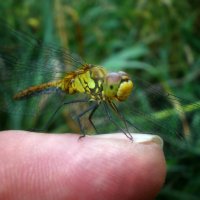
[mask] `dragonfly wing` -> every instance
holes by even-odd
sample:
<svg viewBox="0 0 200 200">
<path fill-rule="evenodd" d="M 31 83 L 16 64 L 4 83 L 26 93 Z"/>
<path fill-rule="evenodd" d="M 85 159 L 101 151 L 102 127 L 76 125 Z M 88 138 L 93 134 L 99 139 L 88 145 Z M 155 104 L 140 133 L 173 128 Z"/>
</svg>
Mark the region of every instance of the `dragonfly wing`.
<svg viewBox="0 0 200 200">
<path fill-rule="evenodd" d="M 40 85 L 40 84 L 52 81 L 59 80 L 65 76 L 69 73 L 73 74 L 75 70 L 79 67 L 83 65 L 84 61 L 80 57 L 71 55 L 68 50 L 52 44 L 44 44 L 43 42 L 35 40 L 31 35 L 25 34 L 14 29 L 10 26 L 1 21 L 0 24 L 0 34 L 1 38 L 0 45 L 0 90 L 1 94 L 0 105 L 0 112 L 4 111 L 3 112 L 19 114 L 25 113 L 25 115 L 37 115 L 39 107 L 38 106 L 42 100 L 40 99 L 62 99 L 63 95 L 59 92 L 50 90 L 48 91 L 44 91 L 43 95 L 39 95 L 33 98 L 27 99 L 24 101 L 14 101 L 13 96 L 17 93 L 32 86 Z M 25 109 L 24 111 L 24 105 L 30 105 L 29 112 Z M 56 104 L 60 100 L 55 100 Z"/>
<path fill-rule="evenodd" d="M 194 131 L 190 122 L 190 120 L 200 113 L 200 102 L 193 103 L 185 98 L 178 97 L 174 95 L 169 93 L 160 85 L 153 85 L 138 78 L 134 78 L 133 81 L 135 85 L 135 88 L 132 93 L 128 100 L 119 104 L 119 108 L 128 121 L 130 128 L 133 127 L 134 130 L 137 129 L 141 132 L 146 132 L 150 133 L 159 134 L 164 138 L 170 140 L 173 138 L 184 137 Z"/>
<path fill-rule="evenodd" d="M 58 45 L 52 44 L 45 44 L 44 42 L 36 40 L 33 36 L 18 31 L 13 28 L 5 23 L 1 22 L 0 25 L 0 35 L 1 39 L 0 44 L 0 58 L 1 80 L 8 80 L 8 81 L 12 78 L 14 73 L 19 75 L 26 74 L 30 76 L 36 75 L 44 78 L 46 76 L 50 80 L 60 78 L 66 73 L 77 69 L 77 67 L 81 66 L 85 63 L 79 56 L 70 54 L 68 49 L 62 48 Z M 6 65 L 7 70 L 4 69 Z M 10 40 L 7 39 L 10 38 Z"/>
</svg>

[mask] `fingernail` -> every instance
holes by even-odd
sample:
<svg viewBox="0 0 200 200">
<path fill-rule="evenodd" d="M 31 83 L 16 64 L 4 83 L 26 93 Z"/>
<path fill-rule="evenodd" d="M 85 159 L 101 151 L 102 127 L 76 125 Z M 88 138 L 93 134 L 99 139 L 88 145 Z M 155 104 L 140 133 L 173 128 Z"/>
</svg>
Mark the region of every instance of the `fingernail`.
<svg viewBox="0 0 200 200">
<path fill-rule="evenodd" d="M 131 134 L 133 138 L 133 142 L 138 143 L 144 143 L 146 144 L 151 143 L 155 143 L 161 147 L 162 149 L 163 147 L 163 139 L 160 137 L 156 135 L 148 134 L 143 134 L 133 133 Z M 110 138 L 115 139 L 113 138 L 119 139 L 123 139 L 130 140 L 121 133 L 117 133 L 113 134 L 107 134 L 95 135 L 95 137 L 104 138 Z"/>
<path fill-rule="evenodd" d="M 137 143 L 154 143 L 158 144 L 162 149 L 163 147 L 163 139 L 160 137 L 156 135 L 146 134 L 132 134 L 133 138 L 133 141 Z"/>
</svg>

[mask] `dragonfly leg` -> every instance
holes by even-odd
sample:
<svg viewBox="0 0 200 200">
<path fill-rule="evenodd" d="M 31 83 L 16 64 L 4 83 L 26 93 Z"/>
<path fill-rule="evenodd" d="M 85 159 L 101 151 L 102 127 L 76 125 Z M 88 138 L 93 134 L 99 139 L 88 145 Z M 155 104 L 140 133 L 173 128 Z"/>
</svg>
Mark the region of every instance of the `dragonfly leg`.
<svg viewBox="0 0 200 200">
<path fill-rule="evenodd" d="M 126 123 L 130 124 L 133 128 L 134 126 L 134 130 L 135 129 L 141 133 L 142 131 L 140 128 L 136 127 L 133 123 L 126 119 L 125 118 Z"/>
<path fill-rule="evenodd" d="M 59 106 L 51 116 L 47 122 L 47 123 L 44 129 L 46 130 L 50 124 L 53 120 L 53 119 L 57 113 L 63 106 L 74 103 L 81 103 L 88 102 L 88 100 L 86 99 L 78 99 L 80 100 L 75 100 L 64 102 L 60 105 Z"/>
<path fill-rule="evenodd" d="M 105 111 L 107 115 L 109 120 L 119 129 L 125 134 L 127 138 L 129 138 L 132 142 L 133 140 L 133 139 L 132 135 L 128 132 L 127 132 L 118 125 L 114 120 L 110 114 L 108 110 L 108 105 L 105 103 L 103 103 Z M 122 119 L 124 119 L 123 117 Z"/>
<path fill-rule="evenodd" d="M 96 103 L 92 111 L 89 116 L 89 120 L 94 129 L 95 129 L 96 133 L 98 133 L 98 132 L 92 120 L 92 118 L 95 112 L 99 106 L 98 102 L 97 105 Z"/>
<path fill-rule="evenodd" d="M 124 122 L 126 130 L 130 137 L 132 137 L 129 131 L 127 123 L 129 121 L 127 120 L 126 119 L 122 113 L 120 113 L 117 107 L 114 103 L 115 102 L 109 102 L 109 104 L 111 107 L 118 115 L 122 120 Z"/>
<path fill-rule="evenodd" d="M 83 137 L 85 137 L 84 129 L 82 124 L 80 120 L 80 118 L 88 112 L 92 110 L 92 115 L 93 115 L 98 106 L 96 105 L 98 104 L 94 104 L 92 105 L 78 115 L 77 114 L 76 119 L 80 128 L 81 132 L 83 135 L 78 138 L 81 139 Z M 93 123 L 92 124 L 93 126 Z"/>
</svg>

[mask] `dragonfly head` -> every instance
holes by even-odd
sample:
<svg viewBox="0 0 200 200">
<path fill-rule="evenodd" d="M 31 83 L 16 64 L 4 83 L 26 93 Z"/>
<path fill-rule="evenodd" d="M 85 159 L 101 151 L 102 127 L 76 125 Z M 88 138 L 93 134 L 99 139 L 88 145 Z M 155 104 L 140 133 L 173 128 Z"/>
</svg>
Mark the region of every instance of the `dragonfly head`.
<svg viewBox="0 0 200 200">
<path fill-rule="evenodd" d="M 116 99 L 120 101 L 122 101 L 126 100 L 131 93 L 133 88 L 133 83 L 127 73 L 120 71 L 118 72 L 114 72 L 108 73 L 106 77 L 103 85 L 103 89 L 105 98 L 112 99 Z"/>
</svg>

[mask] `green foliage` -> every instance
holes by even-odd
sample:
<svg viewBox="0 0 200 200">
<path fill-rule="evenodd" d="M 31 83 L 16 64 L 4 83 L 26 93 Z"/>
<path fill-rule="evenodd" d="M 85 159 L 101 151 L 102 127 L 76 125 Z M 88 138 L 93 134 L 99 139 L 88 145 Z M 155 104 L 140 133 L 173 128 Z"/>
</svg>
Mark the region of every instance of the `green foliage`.
<svg viewBox="0 0 200 200">
<path fill-rule="evenodd" d="M 29 42 L 28 46 L 24 35 L 24 43 L 15 40 L 1 25 L 5 23 L 16 29 L 31 35 L 43 43 L 59 44 L 70 52 L 76 53 L 89 63 L 99 64 L 111 71 L 127 71 L 134 78 L 139 78 L 151 83 L 153 89 L 163 87 L 165 91 L 187 99 L 188 103 L 183 103 L 180 99 L 174 107 L 178 107 L 180 119 L 185 115 L 188 119 L 182 119 L 183 131 L 189 128 L 190 135 L 187 141 L 178 141 L 175 134 L 171 136 L 165 148 L 168 168 L 168 174 L 165 186 L 159 195 L 157 199 L 198 199 L 199 195 L 200 175 L 199 169 L 200 149 L 200 140 L 199 133 L 200 123 L 199 102 L 200 94 L 199 83 L 200 70 L 199 66 L 200 62 L 200 12 L 199 1 L 193 0 L 178 1 L 174 0 L 137 0 L 133 1 L 127 0 L 122 1 L 116 0 L 96 0 L 92 1 L 76 0 L 45 0 L 37 1 L 29 0 L 23 1 L 7 0 L 0 3 L 1 20 L 0 25 L 1 46 L 6 44 L 8 55 L 13 51 L 20 57 L 24 64 L 14 66 L 19 73 L 13 74 L 15 81 L 10 84 L 11 91 L 15 89 L 14 85 L 21 79 L 20 72 L 20 67 L 32 62 L 33 72 L 26 75 L 31 77 L 32 84 L 43 78 L 38 75 L 41 70 L 34 65 L 34 61 L 39 58 L 43 51 L 42 47 L 32 50 Z M 175 131 L 174 109 L 152 110 L 149 95 L 142 91 L 138 93 L 141 106 L 145 111 L 152 112 L 153 118 L 157 119 L 166 127 L 171 127 Z M 0 129 L 12 127 L 19 128 L 23 126 L 27 128 L 35 124 L 43 124 L 51 110 L 45 116 L 36 118 L 30 122 L 29 117 L 20 115 L 11 115 L 5 112 L 0 113 L 1 120 Z M 55 120 L 50 128 L 54 131 L 66 131 L 66 116 L 65 112 L 61 118 Z M 30 105 L 23 103 L 18 109 L 25 112 Z M 7 94 L 1 84 L 0 91 L 3 97 L 8 99 Z M 67 119 L 67 125 L 75 131 L 73 123 Z M 45 80 L 51 77 L 51 74 L 44 70 Z M 164 101 L 157 99 L 157 105 L 164 107 Z M 176 147 L 177 152 L 170 151 L 170 143 Z M 1 71 L 0 78 L 5 80 L 6 73 Z M 134 118 L 142 124 L 141 116 Z M 126 112 L 128 118 L 133 117 L 130 112 Z M 21 45 L 21 50 L 16 50 L 17 45 Z M 3 57 L 0 53 L 0 65 Z M 149 115 L 142 118 L 149 118 Z M 11 106 L 10 110 L 15 109 Z M 24 80 L 23 84 L 27 85 Z"/>
</svg>

